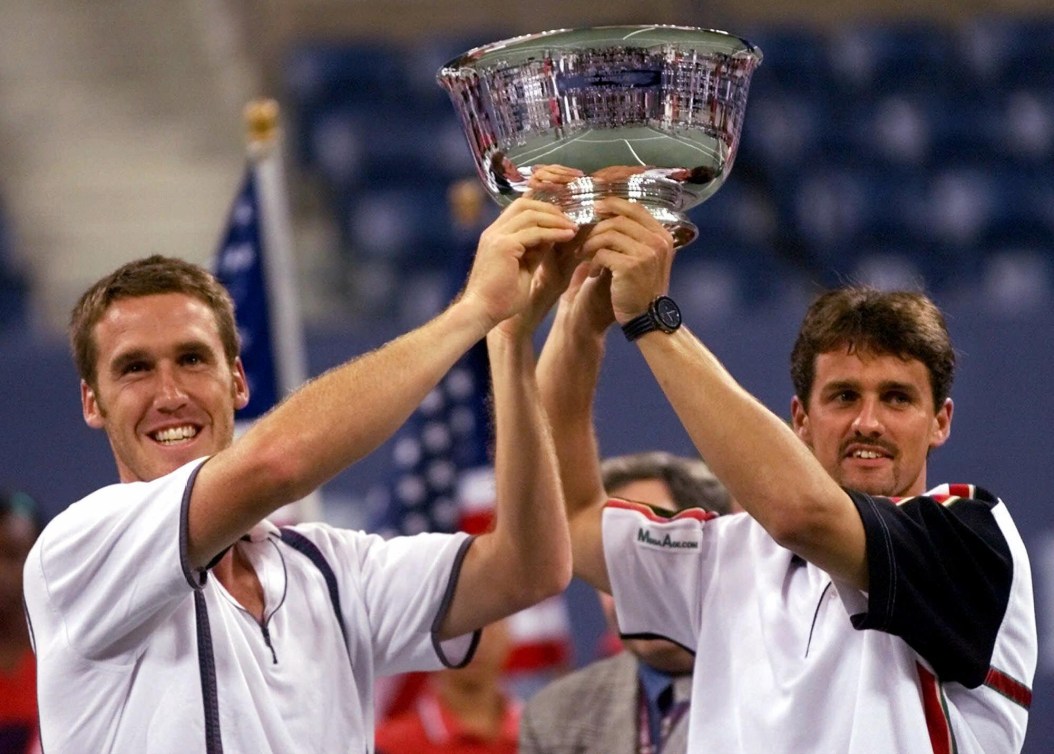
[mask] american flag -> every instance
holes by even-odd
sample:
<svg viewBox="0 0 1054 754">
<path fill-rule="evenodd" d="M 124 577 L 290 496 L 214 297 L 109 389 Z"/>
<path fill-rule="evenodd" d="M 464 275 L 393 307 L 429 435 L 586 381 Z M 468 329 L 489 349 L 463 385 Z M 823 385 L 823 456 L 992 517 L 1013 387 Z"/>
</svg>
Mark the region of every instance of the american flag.
<svg viewBox="0 0 1054 754">
<path fill-rule="evenodd" d="M 480 532 L 490 525 L 489 515 L 493 502 L 493 480 L 489 457 L 491 426 L 487 397 L 490 390 L 486 346 L 481 343 L 473 347 L 429 394 L 397 435 L 392 446 L 392 474 L 387 499 L 377 512 L 372 529 L 387 536 L 434 531 L 451 532 L 461 530 Z"/>
<path fill-rule="evenodd" d="M 236 432 L 240 432 L 305 381 L 307 368 L 303 332 L 292 257 L 291 223 L 280 156 L 276 110 L 267 130 L 251 130 L 246 171 L 232 205 L 214 262 L 214 272 L 233 298 L 241 347 L 241 357 L 249 388 L 250 403 L 236 415 Z M 313 493 L 302 500 L 284 507 L 271 516 L 278 524 L 322 519 L 320 496 Z"/>
<path fill-rule="evenodd" d="M 277 403 L 280 394 L 273 347 L 268 276 L 265 266 L 256 174 L 250 164 L 230 212 L 228 224 L 215 261 L 215 275 L 227 289 L 234 301 L 241 346 L 241 356 L 249 386 L 250 402 L 238 415 L 238 420 L 251 420 L 259 417 Z"/>
</svg>

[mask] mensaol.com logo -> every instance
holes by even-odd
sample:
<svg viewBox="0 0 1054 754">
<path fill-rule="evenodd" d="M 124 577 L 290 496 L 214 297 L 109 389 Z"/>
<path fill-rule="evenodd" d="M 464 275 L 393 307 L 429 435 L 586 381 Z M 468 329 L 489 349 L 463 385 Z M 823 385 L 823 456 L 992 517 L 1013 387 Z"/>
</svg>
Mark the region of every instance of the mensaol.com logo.
<svg viewBox="0 0 1054 754">
<path fill-rule="evenodd" d="M 689 532 L 654 532 L 647 528 L 641 527 L 638 531 L 636 540 L 639 545 L 670 551 L 687 552 L 697 551 L 700 546 L 700 533 L 692 532 L 696 538 L 688 538 Z"/>
</svg>

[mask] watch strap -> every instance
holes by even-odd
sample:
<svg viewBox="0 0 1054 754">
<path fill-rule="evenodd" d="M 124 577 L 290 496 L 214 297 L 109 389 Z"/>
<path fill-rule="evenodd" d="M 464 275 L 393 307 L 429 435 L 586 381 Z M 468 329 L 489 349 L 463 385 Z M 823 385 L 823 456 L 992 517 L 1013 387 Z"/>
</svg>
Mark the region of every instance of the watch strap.
<svg viewBox="0 0 1054 754">
<path fill-rule="evenodd" d="M 681 322 L 679 309 L 674 301 L 668 297 L 661 295 L 652 300 L 645 312 L 622 325 L 623 332 L 628 341 L 632 342 L 649 332 L 659 330 L 670 334 L 680 327 Z M 663 320 L 663 316 L 659 309 L 660 304 L 664 305 L 666 314 L 674 314 L 674 323 L 668 323 Z"/>
<path fill-rule="evenodd" d="M 622 325 L 622 330 L 627 340 L 632 342 L 648 332 L 660 329 L 655 317 L 650 306 L 645 312 Z"/>
</svg>

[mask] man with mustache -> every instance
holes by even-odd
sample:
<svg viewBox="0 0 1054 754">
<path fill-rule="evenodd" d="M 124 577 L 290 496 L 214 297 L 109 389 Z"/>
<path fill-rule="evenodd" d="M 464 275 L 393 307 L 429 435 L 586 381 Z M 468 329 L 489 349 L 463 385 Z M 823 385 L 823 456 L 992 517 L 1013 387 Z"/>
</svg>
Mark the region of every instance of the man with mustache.
<svg viewBox="0 0 1054 754">
<path fill-rule="evenodd" d="M 632 637 L 662 636 L 696 652 L 688 748 L 692 752 L 984 753 L 1018 752 L 1024 737 L 1038 652 L 1029 560 L 1006 505 L 987 490 L 967 484 L 928 485 L 928 454 L 948 440 L 954 408 L 949 393 L 956 359 L 941 312 L 924 294 L 848 287 L 821 295 L 809 308 L 792 353 L 794 388 L 789 426 L 745 391 L 682 322 L 676 304 L 667 297 L 673 247 L 671 235 L 639 206 L 613 197 L 597 204 L 606 217 L 593 228 L 582 249 L 591 262 L 578 268 L 562 300 L 539 364 L 539 383 L 553 428 L 568 509 L 576 574 L 614 595 L 621 632 Z M 749 516 L 718 517 L 694 510 L 667 517 L 643 505 L 607 498 L 601 480 L 591 412 L 607 331 L 614 321 L 638 348 L 701 455 Z"/>
</svg>

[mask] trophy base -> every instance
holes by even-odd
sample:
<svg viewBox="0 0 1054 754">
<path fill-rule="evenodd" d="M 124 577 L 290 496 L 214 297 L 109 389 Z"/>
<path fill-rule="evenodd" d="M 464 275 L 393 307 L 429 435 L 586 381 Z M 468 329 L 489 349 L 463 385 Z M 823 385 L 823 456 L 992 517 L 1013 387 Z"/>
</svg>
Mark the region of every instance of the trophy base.
<svg viewBox="0 0 1054 754">
<path fill-rule="evenodd" d="M 606 217 L 596 211 L 596 202 L 608 196 L 614 196 L 640 204 L 672 234 L 676 249 L 689 244 L 698 237 L 698 228 L 680 210 L 683 205 L 682 188 L 678 182 L 661 176 L 650 176 L 639 174 L 624 180 L 604 180 L 588 177 L 580 178 L 565 184 L 548 184 L 532 189 L 531 197 L 558 205 L 578 226 L 592 226 Z"/>
</svg>

